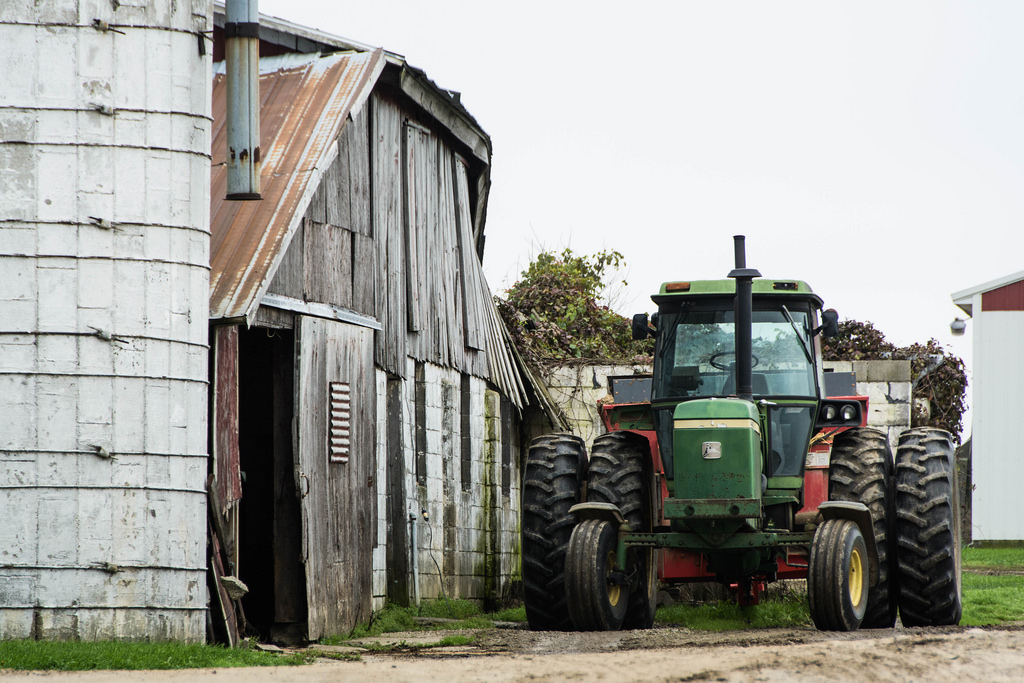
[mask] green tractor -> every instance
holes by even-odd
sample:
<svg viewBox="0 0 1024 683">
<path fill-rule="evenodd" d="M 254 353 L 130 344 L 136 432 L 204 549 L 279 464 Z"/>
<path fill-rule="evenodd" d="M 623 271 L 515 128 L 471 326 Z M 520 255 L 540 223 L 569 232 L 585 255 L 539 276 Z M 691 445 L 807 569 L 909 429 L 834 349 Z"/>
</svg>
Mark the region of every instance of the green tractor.
<svg viewBox="0 0 1024 683">
<path fill-rule="evenodd" d="M 595 440 L 588 458 L 583 440 L 569 434 L 544 435 L 531 444 L 523 481 L 522 557 L 525 605 L 530 626 L 536 630 L 606 630 L 648 628 L 653 624 L 659 583 L 714 580 L 732 586 L 741 602 L 756 603 L 761 586 L 780 578 L 806 578 L 811 617 L 822 631 L 893 627 L 899 611 L 904 626 L 957 624 L 961 613 L 959 511 L 951 435 L 938 429 L 916 428 L 902 434 L 894 460 L 885 433 L 865 427 L 865 399 L 825 396 L 820 337 L 838 333 L 838 318 L 803 281 L 761 279 L 760 272 L 746 267 L 744 237 L 735 237 L 735 268 L 724 281 L 667 282 L 653 299 L 659 309 L 651 321 L 644 314 L 633 317 L 633 338 L 657 338 L 649 400 L 617 400 L 601 408 L 610 431 Z M 830 461 L 817 486 L 807 462 L 809 448 L 831 439 Z"/>
</svg>

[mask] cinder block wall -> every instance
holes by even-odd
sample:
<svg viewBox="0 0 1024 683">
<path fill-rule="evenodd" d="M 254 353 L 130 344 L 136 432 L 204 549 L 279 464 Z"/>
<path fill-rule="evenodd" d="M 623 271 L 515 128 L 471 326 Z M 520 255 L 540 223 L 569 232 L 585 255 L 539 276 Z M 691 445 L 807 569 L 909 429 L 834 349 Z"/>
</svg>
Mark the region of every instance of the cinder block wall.
<svg viewBox="0 0 1024 683">
<path fill-rule="evenodd" d="M 419 578 L 418 592 L 421 599 L 459 598 L 491 603 L 499 600 L 519 574 L 519 428 L 514 409 L 482 379 L 424 362 L 420 368 L 422 388 L 417 397 L 417 364 L 410 359 L 402 392 L 403 410 L 402 448 L 405 454 L 404 496 L 406 513 L 400 524 L 415 524 L 415 550 L 393 548 L 393 552 L 410 552 Z M 386 529 L 387 490 L 381 484 L 378 496 L 378 548 L 374 556 L 374 609 L 381 609 L 389 600 L 386 544 L 391 542 Z M 378 483 L 386 482 L 387 438 L 383 373 L 378 371 Z M 417 429 L 424 435 L 424 477 L 417 478 Z M 413 544 L 413 529 L 407 525 L 409 543 Z M 410 576 L 410 600 L 416 595 Z M 417 399 L 422 398 L 424 405 L 418 410 Z M 418 414 L 424 423 L 417 425 Z"/>
<path fill-rule="evenodd" d="M 910 360 L 875 360 L 873 361 L 827 361 L 823 363 L 825 369 L 835 372 L 855 372 L 857 394 L 868 397 L 868 425 L 887 432 L 890 445 L 894 451 L 901 433 L 910 427 L 912 410 L 911 394 L 912 390 Z"/>
</svg>

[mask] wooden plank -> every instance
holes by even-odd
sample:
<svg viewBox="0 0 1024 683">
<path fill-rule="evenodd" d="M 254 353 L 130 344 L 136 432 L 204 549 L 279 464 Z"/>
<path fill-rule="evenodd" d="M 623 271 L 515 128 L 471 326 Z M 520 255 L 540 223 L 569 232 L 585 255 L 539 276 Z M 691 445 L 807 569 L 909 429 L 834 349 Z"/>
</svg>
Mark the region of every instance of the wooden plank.
<svg viewBox="0 0 1024 683">
<path fill-rule="evenodd" d="M 349 131 L 348 144 L 348 155 L 350 175 L 349 192 L 350 228 L 356 233 L 369 237 L 373 236 L 371 216 L 370 161 L 370 135 L 369 116 L 361 113 L 346 126 Z"/>
<path fill-rule="evenodd" d="M 425 235 L 421 225 L 425 222 L 424 215 L 425 207 L 421 206 L 423 174 L 420 170 L 423 151 L 419 142 L 421 133 L 418 128 L 406 122 L 404 129 L 404 170 L 403 183 L 405 199 L 404 213 L 405 217 L 406 259 L 406 298 L 407 330 L 416 332 L 422 329 L 421 314 L 421 295 L 420 286 L 422 281 L 419 275 L 421 247 Z M 423 356 L 420 351 L 416 357 Z"/>
<path fill-rule="evenodd" d="M 334 226 L 347 227 L 349 223 L 349 217 L 347 199 L 348 172 L 347 163 L 347 154 L 339 153 L 325 172 L 321 182 L 325 203 L 324 222 Z M 337 142 L 341 145 L 345 139 L 344 131 Z M 346 197 L 343 201 L 342 196 Z"/>
<path fill-rule="evenodd" d="M 303 274 L 304 252 L 304 226 L 308 219 L 304 219 L 300 224 L 290 242 L 287 250 L 274 276 L 268 289 L 269 293 L 278 294 L 298 299 L 303 299 L 304 278 Z"/>
<path fill-rule="evenodd" d="M 351 308 L 352 294 L 352 277 L 351 273 L 352 255 L 351 233 L 346 229 L 327 224 L 307 221 L 305 227 L 304 301 L 341 305 L 346 308 Z"/>
<path fill-rule="evenodd" d="M 213 414 L 214 432 L 214 467 L 218 497 L 223 506 L 218 512 L 222 516 L 231 505 L 242 497 L 242 489 L 239 463 L 238 384 L 238 326 L 216 326 L 214 334 L 215 381 Z"/>
<path fill-rule="evenodd" d="M 481 350 L 485 349 L 485 324 L 482 297 L 484 289 L 479 275 L 481 268 L 476 252 L 472 235 L 472 222 L 469 203 L 468 174 L 465 162 L 456 157 L 455 162 L 455 175 L 457 208 L 456 212 L 463 294 L 463 326 L 466 346 L 472 349 Z"/>
<path fill-rule="evenodd" d="M 364 234 L 352 233 L 352 309 L 369 316 L 375 316 L 376 280 L 376 274 L 378 269 L 376 245 L 373 238 Z"/>
<path fill-rule="evenodd" d="M 375 94 L 371 99 L 373 144 L 372 151 L 372 216 L 377 249 L 376 316 L 384 326 L 382 333 L 377 335 L 376 356 L 378 365 L 393 375 L 405 378 L 406 374 L 407 343 L 406 288 L 404 267 L 405 249 L 405 227 L 403 213 L 403 135 L 400 110 L 393 102 Z"/>
</svg>

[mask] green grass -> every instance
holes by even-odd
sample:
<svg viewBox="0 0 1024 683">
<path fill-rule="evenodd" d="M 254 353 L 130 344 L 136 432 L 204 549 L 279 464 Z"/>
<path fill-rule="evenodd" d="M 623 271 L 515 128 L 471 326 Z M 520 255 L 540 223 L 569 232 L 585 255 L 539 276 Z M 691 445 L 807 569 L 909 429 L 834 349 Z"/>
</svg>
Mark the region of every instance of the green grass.
<svg viewBox="0 0 1024 683">
<path fill-rule="evenodd" d="M 962 551 L 963 575 L 963 616 L 960 624 L 970 626 L 996 625 L 1024 620 L 1024 575 L 1014 574 L 986 575 L 986 571 L 1015 570 L 1024 571 L 1024 548 L 1015 547 L 989 548 L 964 547 Z"/>
<path fill-rule="evenodd" d="M 787 597 L 776 599 L 764 599 L 758 606 L 742 607 L 730 601 L 721 601 L 715 604 L 693 605 L 678 604 L 659 608 L 656 614 L 656 623 L 667 625 L 679 625 L 696 630 L 717 631 L 768 628 L 797 627 L 810 625 L 811 621 L 805 598 Z"/>
<path fill-rule="evenodd" d="M 972 626 L 995 625 L 1024 620 L 1024 576 L 1016 575 L 983 575 L 963 572 L 963 614 L 960 625 Z"/>
<path fill-rule="evenodd" d="M 198 644 L 133 642 L 115 641 L 88 642 L 11 640 L 0 642 L 0 669 L 73 671 L 111 669 L 133 670 L 296 665 L 311 662 L 312 658 L 304 654 L 284 655 L 241 648 L 230 649 L 224 647 Z"/>
<path fill-rule="evenodd" d="M 966 569 L 981 567 L 1015 568 L 1024 570 L 1024 548 L 977 548 L 968 546 L 962 549 L 962 562 Z"/>
</svg>

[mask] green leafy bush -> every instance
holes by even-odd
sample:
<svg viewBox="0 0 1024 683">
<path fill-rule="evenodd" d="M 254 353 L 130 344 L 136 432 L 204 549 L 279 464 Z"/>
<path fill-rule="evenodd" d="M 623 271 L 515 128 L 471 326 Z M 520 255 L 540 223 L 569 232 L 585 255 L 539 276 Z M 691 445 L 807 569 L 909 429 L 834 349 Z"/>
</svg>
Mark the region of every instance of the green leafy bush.
<svg viewBox="0 0 1024 683">
<path fill-rule="evenodd" d="M 603 251 L 593 255 L 578 255 L 566 247 L 561 253 L 546 251 L 539 254 L 522 273 L 522 277 L 506 293 L 506 299 L 496 298 L 496 304 L 516 347 L 527 361 L 536 366 L 552 360 L 581 359 L 628 362 L 649 362 L 654 340 L 632 341 L 630 321 L 601 302 L 602 294 L 608 285 L 607 278 L 625 263 L 618 251 Z"/>
</svg>

